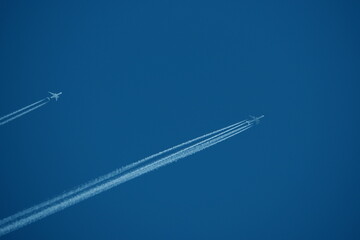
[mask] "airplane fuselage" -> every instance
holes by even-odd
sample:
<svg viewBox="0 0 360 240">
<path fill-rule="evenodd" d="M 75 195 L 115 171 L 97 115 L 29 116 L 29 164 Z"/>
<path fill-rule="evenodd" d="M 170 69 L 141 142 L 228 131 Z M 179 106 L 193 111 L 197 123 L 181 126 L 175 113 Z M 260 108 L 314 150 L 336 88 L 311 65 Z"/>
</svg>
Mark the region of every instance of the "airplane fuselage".
<svg viewBox="0 0 360 240">
<path fill-rule="evenodd" d="M 60 96 L 62 93 L 63 92 L 55 93 L 49 92 L 51 95 L 50 99 L 54 98 L 56 101 L 57 101 Z"/>
</svg>

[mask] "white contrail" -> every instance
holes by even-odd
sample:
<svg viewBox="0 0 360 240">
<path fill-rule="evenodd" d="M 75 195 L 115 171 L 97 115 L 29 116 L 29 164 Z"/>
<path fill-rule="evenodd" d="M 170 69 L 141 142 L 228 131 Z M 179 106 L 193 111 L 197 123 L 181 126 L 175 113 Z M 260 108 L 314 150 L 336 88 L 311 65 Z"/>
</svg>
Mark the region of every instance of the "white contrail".
<svg viewBox="0 0 360 240">
<path fill-rule="evenodd" d="M 0 121 L 11 116 L 13 116 L 13 115 L 25 110 L 35 105 L 39 104 L 44 101 L 48 99 L 46 98 L 45 98 L 41 100 L 31 104 L 18 110 L 11 113 L 0 118 Z"/>
<path fill-rule="evenodd" d="M 237 134 L 251 127 L 251 125 L 249 125 L 233 131 L 229 133 L 207 142 L 191 151 L 188 150 L 192 148 L 192 146 L 166 157 L 160 159 L 152 163 L 148 164 L 143 167 L 139 168 L 99 185 L 87 190 L 72 197 L 63 201 L 54 204 L 40 211 L 37 211 L 27 216 L 17 220 L 16 221 L 0 227 L 0 236 L 7 233 L 52 214 L 63 209 L 71 206 L 81 201 L 91 197 L 109 189 L 143 174 L 151 171 L 182 158 L 186 157 L 213 145 Z"/>
<path fill-rule="evenodd" d="M 13 116 L 9 118 L 4 121 L 0 122 L 0 125 L 4 125 L 5 124 L 22 116 L 42 106 L 46 104 L 47 102 L 48 104 L 48 101 L 43 103 L 30 108 L 30 109 L 27 110 Z"/>
<path fill-rule="evenodd" d="M 177 160 L 193 154 L 197 152 L 205 149 L 211 146 L 221 142 L 244 131 L 252 127 L 252 123 L 242 127 L 240 127 L 225 134 L 218 134 L 221 135 L 210 140 L 210 138 L 203 141 L 203 143 L 194 145 L 177 152 L 169 156 L 160 159 L 154 162 L 153 164 L 157 164 L 160 167 Z M 144 166 L 144 168 L 148 166 L 152 164 L 148 164 L 148 165 Z"/>
<path fill-rule="evenodd" d="M 91 181 L 65 193 L 59 196 L 37 205 L 22 211 L 6 218 L 0 220 L 0 227 L 7 222 L 13 221 L 15 219 L 35 211 L 41 208 L 43 208 L 53 203 L 64 199 L 70 196 L 78 193 L 90 187 L 98 184 L 108 179 L 116 177 L 119 174 L 123 173 L 123 172 L 135 167 L 157 157 L 169 152 L 177 149 L 183 146 L 189 145 L 189 144 L 200 140 L 213 135 L 218 134 L 206 140 L 207 141 L 211 139 L 220 135 L 219 132 L 222 134 L 234 129 L 235 128 L 246 124 L 246 121 L 244 120 L 223 128 L 201 136 L 190 140 L 180 144 L 157 153 L 133 163 L 130 164 L 105 175 L 97 178 Z M 203 143 L 200 142 L 192 146 L 193 147 L 197 145 Z"/>
<path fill-rule="evenodd" d="M 20 217 L 9 222 L 5 222 L 0 228 L 0 236 L 8 233 L 54 213 L 71 206 L 77 203 L 114 187 L 120 184 L 146 173 L 159 168 L 175 161 L 193 154 L 225 140 L 251 127 L 253 125 L 249 123 L 242 127 L 237 127 L 229 132 L 224 134 L 225 133 L 217 134 L 220 136 L 210 139 L 206 139 L 202 141 L 203 143 L 191 146 L 155 161 L 156 162 L 149 163 L 142 167 L 140 167 L 115 177 L 101 184 L 98 184 L 90 188 L 64 200 L 52 204 L 38 211 L 36 208 L 34 212 L 29 212 L 26 216 Z"/>
<path fill-rule="evenodd" d="M 245 120 L 240 122 L 236 123 L 221 129 L 212 132 L 201 136 L 183 143 L 160 152 L 152 155 L 136 162 L 128 165 L 122 168 L 116 170 L 110 173 L 95 179 L 86 184 L 80 186 L 73 190 L 67 192 L 59 196 L 42 203 L 13 215 L 6 218 L 0 221 L 0 227 L 7 222 L 12 221 L 19 217 L 30 213 L 54 203 L 54 202 L 61 201 L 90 187 L 100 183 L 108 179 L 113 178 L 127 170 L 139 165 L 156 157 L 181 147 L 215 134 L 221 132 L 221 133 L 214 136 L 210 138 L 196 144 L 191 147 L 193 147 L 220 135 L 234 129 L 235 128 L 240 126 L 246 124 Z"/>
<path fill-rule="evenodd" d="M 193 139 L 183 143 L 170 148 L 153 155 L 150 156 L 136 162 L 128 165 L 123 168 L 123 169 L 127 170 L 147 161 L 161 155 L 187 145 L 194 142 L 202 139 L 215 134 L 231 128 L 236 126 L 240 126 L 241 125 L 246 124 L 246 120 L 244 120 L 239 122 L 223 128 L 212 132 Z"/>
</svg>

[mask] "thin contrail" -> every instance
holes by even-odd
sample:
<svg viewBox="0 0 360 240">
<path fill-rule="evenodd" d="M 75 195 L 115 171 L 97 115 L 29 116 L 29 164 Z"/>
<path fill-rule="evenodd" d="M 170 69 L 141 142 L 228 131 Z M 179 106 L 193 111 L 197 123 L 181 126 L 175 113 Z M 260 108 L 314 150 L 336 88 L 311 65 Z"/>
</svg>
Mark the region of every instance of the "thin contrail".
<svg viewBox="0 0 360 240">
<path fill-rule="evenodd" d="M 0 227 L 0 236 L 36 221 L 41 219 L 47 216 L 71 206 L 79 202 L 91 197 L 125 182 L 143 174 L 151 171 L 182 158 L 186 157 L 213 145 L 241 132 L 251 127 L 251 125 L 249 125 L 233 131 L 210 141 L 204 143 L 196 148 L 192 146 L 160 159 L 154 162 L 141 167 L 119 176 L 102 184 L 96 186 L 73 196 L 72 197 L 51 205 L 39 211 L 36 211 L 30 214 L 19 219 L 13 221 L 5 225 Z M 194 151 L 189 151 L 192 147 Z"/>
<path fill-rule="evenodd" d="M 39 104 L 44 101 L 48 99 L 46 98 L 45 98 L 41 100 L 31 104 L 18 110 L 11 113 L 0 118 L 0 122 L 1 121 L 6 118 L 10 117 L 16 114 L 29 108 L 35 105 Z"/>
<path fill-rule="evenodd" d="M 60 201 L 70 196 L 80 192 L 92 186 L 96 185 L 105 180 L 116 177 L 119 174 L 123 173 L 123 172 L 135 167 L 157 157 L 174 150 L 205 138 L 209 136 L 215 135 L 215 136 L 212 137 L 206 140 L 207 141 L 219 135 L 214 134 L 221 132 L 221 134 L 225 133 L 233 129 L 242 125 L 246 124 L 246 121 L 244 120 L 223 128 L 201 136 L 190 140 L 180 144 L 157 153 L 133 163 L 118 169 L 114 171 L 91 181 L 65 193 L 59 196 L 27 209 L 8 217 L 4 219 L 0 220 L 0 226 L 19 217 L 30 213 L 54 203 L 55 202 Z M 192 146 L 195 146 L 203 142 L 200 142 Z"/>
<path fill-rule="evenodd" d="M 44 103 L 37 105 L 36 106 L 29 109 L 20 113 L 21 114 L 18 114 L 2 122 L 0 122 L 0 125 L 4 125 L 5 124 L 22 116 L 42 106 L 48 103 L 49 102 L 44 102 Z"/>
<path fill-rule="evenodd" d="M 159 168 L 175 161 L 193 154 L 225 140 L 248 129 L 252 126 L 252 122 L 246 121 L 246 125 L 241 127 L 237 126 L 232 129 L 227 131 L 228 133 L 221 132 L 217 135 L 204 140 L 200 143 L 195 144 L 191 146 L 155 161 L 129 171 L 112 178 L 100 184 L 96 184 L 92 187 L 84 190 L 65 199 L 60 199 L 60 201 L 53 201 L 53 203 L 45 207 L 31 208 L 34 211 L 26 211 L 26 214 L 16 214 L 2 221 L 0 228 L 0 236 L 8 233 L 54 213 L 71 206 L 79 202 L 91 197 L 141 175 Z M 39 204 L 43 206 L 45 204 Z"/>
<path fill-rule="evenodd" d="M 175 146 L 160 152 L 152 155 L 136 162 L 128 165 L 122 168 L 126 170 L 134 167 L 149 160 L 166 153 L 187 145 L 194 142 L 202 139 L 215 134 L 219 132 L 221 132 L 227 129 L 229 129 L 235 126 L 239 126 L 246 123 L 246 119 L 242 121 L 238 122 L 229 126 L 223 128 L 212 132 L 193 139 Z"/>
</svg>

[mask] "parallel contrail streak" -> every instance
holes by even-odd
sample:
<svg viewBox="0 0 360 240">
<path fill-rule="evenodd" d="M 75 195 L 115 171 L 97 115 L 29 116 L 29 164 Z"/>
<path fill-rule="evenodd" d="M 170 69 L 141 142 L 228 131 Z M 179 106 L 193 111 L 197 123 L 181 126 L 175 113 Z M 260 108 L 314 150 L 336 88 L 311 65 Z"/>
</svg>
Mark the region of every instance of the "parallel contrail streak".
<svg viewBox="0 0 360 240">
<path fill-rule="evenodd" d="M 2 122 L 0 122 L 0 125 L 4 125 L 5 124 L 22 116 L 42 106 L 48 103 L 49 102 L 45 102 L 39 105 L 36 105 L 36 106 L 29 109 L 8 119 Z"/>
<path fill-rule="evenodd" d="M 48 98 L 45 98 L 41 100 L 29 105 L 18 110 L 11 113 L 0 118 L 0 121 L 11 116 L 13 116 L 13 115 L 25 110 L 35 105 L 39 104 Z"/>
<path fill-rule="evenodd" d="M 149 163 L 142 167 L 137 168 L 121 175 L 90 188 L 69 198 L 53 204 L 39 211 L 35 208 L 35 212 L 30 212 L 29 215 L 18 219 L 15 219 L 7 224 L 0 226 L 0 236 L 15 230 L 47 216 L 71 206 L 75 204 L 112 188 L 120 184 L 159 168 L 175 161 L 193 154 L 221 142 L 250 128 L 253 124 L 246 124 L 246 126 L 240 127 L 235 127 L 235 129 L 227 133 L 220 133 L 217 137 L 203 140 L 201 144 L 196 144 L 155 161 L 156 162 Z"/>
<path fill-rule="evenodd" d="M 59 196 L 37 205 L 28 209 L 22 211 L 4 219 L 0 220 L 0 226 L 19 217 L 30 213 L 54 203 L 55 202 L 62 200 L 68 197 L 84 190 L 101 182 L 114 177 L 117 175 L 122 173 L 143 163 L 166 153 L 187 145 L 196 141 L 198 141 L 207 137 L 221 132 L 221 134 L 226 133 L 226 132 L 242 125 L 246 124 L 246 120 L 239 122 L 223 128 L 201 136 L 185 142 L 157 153 L 133 163 L 118 169 L 112 172 L 98 178 L 78 187 L 75 189 L 67 192 Z M 219 135 L 218 134 L 206 140 L 210 140 L 215 137 Z M 203 143 L 201 141 L 193 146 Z"/>
<path fill-rule="evenodd" d="M 139 161 L 128 165 L 123 168 L 126 170 L 132 168 L 136 166 L 153 158 L 171 151 L 187 145 L 191 143 L 199 140 L 204 138 L 215 134 L 219 132 L 221 132 L 227 129 L 229 129 L 235 126 L 239 126 L 245 124 L 246 120 L 244 120 L 226 127 L 212 132 L 201 136 L 183 143 L 170 148 L 166 150 L 160 152 L 156 154 L 150 156 Z"/>
<path fill-rule="evenodd" d="M 205 149 L 211 146 L 221 142 L 244 131 L 252 127 L 252 125 L 246 125 L 248 126 L 241 127 L 230 132 L 225 134 L 221 134 L 220 136 L 213 139 L 209 141 L 207 141 L 199 145 L 197 145 L 191 146 L 187 148 L 177 152 L 169 156 L 162 158 L 158 160 L 153 163 L 159 165 L 159 167 L 161 167 L 177 160 L 193 154 L 200 151 Z M 152 164 L 149 164 L 143 167 L 144 169 Z M 144 172 L 145 173 L 149 171 Z"/>
</svg>

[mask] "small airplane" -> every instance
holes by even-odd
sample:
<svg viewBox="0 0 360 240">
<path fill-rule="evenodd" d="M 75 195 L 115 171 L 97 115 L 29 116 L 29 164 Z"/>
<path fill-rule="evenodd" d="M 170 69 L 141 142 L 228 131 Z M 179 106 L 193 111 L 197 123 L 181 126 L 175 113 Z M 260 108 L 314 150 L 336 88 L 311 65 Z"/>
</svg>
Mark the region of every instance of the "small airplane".
<svg viewBox="0 0 360 240">
<path fill-rule="evenodd" d="M 250 116 L 252 119 L 253 120 L 249 120 L 245 121 L 249 124 L 250 124 L 254 122 L 257 124 L 259 123 L 259 119 L 263 118 L 264 116 L 265 115 L 258 116 L 260 117 L 255 117 L 250 115 Z"/>
<path fill-rule="evenodd" d="M 49 94 L 51 94 L 50 100 L 52 98 L 53 98 L 57 101 L 60 96 L 62 93 L 63 92 L 55 93 L 49 92 Z"/>
</svg>

